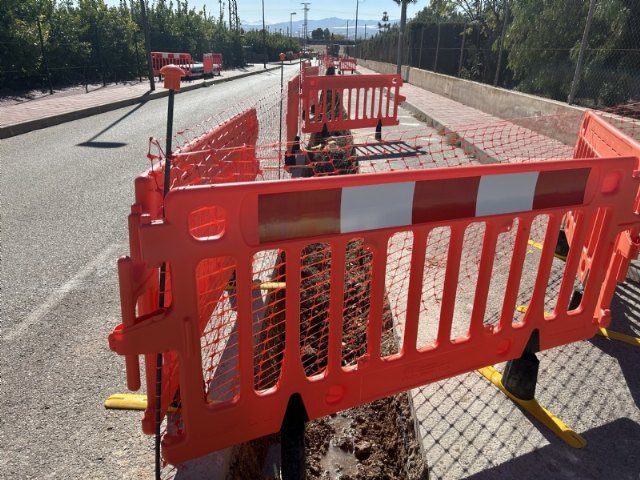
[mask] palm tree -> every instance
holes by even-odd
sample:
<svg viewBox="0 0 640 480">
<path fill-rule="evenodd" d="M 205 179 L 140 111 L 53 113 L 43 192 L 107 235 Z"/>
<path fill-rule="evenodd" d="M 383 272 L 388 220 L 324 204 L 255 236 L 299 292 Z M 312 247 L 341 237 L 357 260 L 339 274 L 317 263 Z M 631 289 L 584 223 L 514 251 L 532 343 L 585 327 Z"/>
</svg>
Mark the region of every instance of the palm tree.
<svg viewBox="0 0 640 480">
<path fill-rule="evenodd" d="M 402 59 L 402 47 L 404 31 L 406 26 L 406 17 L 407 5 L 410 3 L 417 3 L 417 0 L 394 0 L 394 2 L 401 6 L 401 15 L 399 32 L 397 54 L 397 66 L 396 73 L 401 75 Z"/>
</svg>

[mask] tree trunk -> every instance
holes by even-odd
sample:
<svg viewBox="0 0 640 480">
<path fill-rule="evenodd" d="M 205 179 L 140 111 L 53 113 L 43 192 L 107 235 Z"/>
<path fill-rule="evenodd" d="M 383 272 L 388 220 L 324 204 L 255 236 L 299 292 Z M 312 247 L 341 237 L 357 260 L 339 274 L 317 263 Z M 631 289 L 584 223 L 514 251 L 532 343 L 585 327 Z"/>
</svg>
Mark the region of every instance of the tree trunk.
<svg viewBox="0 0 640 480">
<path fill-rule="evenodd" d="M 145 47 L 148 69 L 148 74 L 150 85 L 150 91 L 155 91 L 155 80 L 153 72 L 153 68 L 151 58 L 151 49 L 150 40 L 149 25 L 146 11 L 145 0 L 140 0 L 142 26 L 145 40 Z"/>
</svg>

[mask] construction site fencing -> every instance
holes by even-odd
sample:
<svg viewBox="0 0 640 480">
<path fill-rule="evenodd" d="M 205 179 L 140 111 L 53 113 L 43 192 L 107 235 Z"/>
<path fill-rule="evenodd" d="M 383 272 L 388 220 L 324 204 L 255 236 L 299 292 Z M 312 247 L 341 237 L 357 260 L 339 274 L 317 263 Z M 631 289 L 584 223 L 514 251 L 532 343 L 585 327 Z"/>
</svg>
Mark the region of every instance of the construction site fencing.
<svg viewBox="0 0 640 480">
<path fill-rule="evenodd" d="M 217 74 L 220 75 L 224 67 L 222 54 L 218 53 L 204 53 L 203 56 L 203 66 L 204 76 L 209 74 L 213 75 Z"/>
<path fill-rule="evenodd" d="M 401 55 L 398 60 L 398 32 L 395 28 L 346 49 L 349 54 L 358 58 L 395 64 L 399 61 L 404 65 L 462 78 L 593 108 L 640 101 L 640 5 L 636 2 L 548 2 L 532 11 L 531 3 L 516 2 L 512 7 L 504 9 L 505 2 L 492 16 L 486 13 L 468 12 L 466 17 L 428 22 L 417 19 L 409 22 L 402 40 Z M 532 22 L 539 26 L 531 29 Z"/>
<path fill-rule="evenodd" d="M 350 72 L 351 74 L 355 73 L 357 66 L 357 59 L 349 57 L 341 56 L 339 62 L 339 70 L 341 73 Z"/>
<path fill-rule="evenodd" d="M 124 323 L 110 336 L 110 347 L 127 358 L 130 387 L 136 387 L 136 377 L 130 373 L 137 355 L 163 353 L 163 456 L 168 463 L 176 463 L 279 430 L 290 396 L 299 393 L 311 419 L 413 387 L 520 356 L 533 334 L 538 336 L 540 350 L 590 337 L 610 321 L 608 306 L 618 274 L 615 260 L 620 239 L 638 225 L 638 159 L 633 151 L 584 152 L 510 122 L 461 126 L 450 132 L 395 126 L 378 142 L 371 131 L 354 132 L 338 147 L 358 165 L 357 175 L 334 175 L 324 179 L 288 180 L 275 132 L 278 95 L 266 96 L 255 112 L 216 117 L 223 123 L 212 138 L 236 139 L 219 150 L 196 142 L 204 126 L 178 135 L 189 144 L 177 152 L 171 190 L 162 204 L 160 163 L 152 171 L 154 180 L 137 180 L 154 194 L 138 194 L 130 220 L 131 256 L 119 264 Z M 557 239 L 568 215 L 573 218 L 570 250 L 566 263 L 554 258 Z M 156 271 L 163 262 L 169 272 L 167 308 L 158 311 Z M 582 283 L 585 291 L 580 304 L 569 307 L 573 289 Z M 219 158 L 229 159 L 211 175 L 199 174 L 201 164 L 220 165 Z M 154 411 L 151 395 L 143 423 L 149 433 Z M 590 251 L 588 278 L 581 278 L 583 251 Z M 234 121 L 250 127 L 251 135 L 237 136 Z M 149 155 L 154 162 L 163 156 L 157 141 Z M 290 92 L 301 92 L 297 77 L 289 83 Z M 633 130 L 638 122 L 619 120 Z M 325 145 L 329 160 L 336 147 Z M 236 153 L 224 153 L 236 141 Z M 141 206 L 152 197 L 153 209 Z M 283 182 L 259 182 L 278 177 Z"/>
<path fill-rule="evenodd" d="M 399 93 L 403 82 L 399 75 L 360 75 L 356 77 L 343 77 L 327 76 L 307 77 L 302 84 L 302 104 L 303 120 L 302 133 L 320 132 L 324 129 L 331 131 L 355 129 L 380 126 L 398 125 L 398 106 L 404 101 L 404 97 Z"/>
<path fill-rule="evenodd" d="M 190 77 L 192 72 L 193 65 L 194 63 L 190 53 L 185 53 L 155 52 L 151 52 L 151 60 L 153 72 L 154 75 L 160 77 L 161 75 L 160 71 L 164 66 L 172 64 L 180 67 L 185 73 L 185 77 Z"/>
</svg>

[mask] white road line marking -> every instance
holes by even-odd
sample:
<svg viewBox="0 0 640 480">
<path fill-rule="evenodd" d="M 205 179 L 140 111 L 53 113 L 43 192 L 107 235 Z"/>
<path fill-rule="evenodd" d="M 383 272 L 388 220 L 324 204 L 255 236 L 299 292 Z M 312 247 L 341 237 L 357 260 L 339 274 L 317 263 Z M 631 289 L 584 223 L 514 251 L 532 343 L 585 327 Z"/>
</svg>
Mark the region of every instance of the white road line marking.
<svg viewBox="0 0 640 480">
<path fill-rule="evenodd" d="M 90 262 L 77 272 L 75 276 L 49 294 L 45 300 L 23 320 L 5 335 L 4 341 L 12 341 L 19 337 L 30 327 L 38 323 L 53 309 L 73 290 L 100 265 L 111 257 L 115 263 L 115 256 L 116 250 L 121 249 L 122 245 L 114 244 L 107 248 Z"/>
</svg>

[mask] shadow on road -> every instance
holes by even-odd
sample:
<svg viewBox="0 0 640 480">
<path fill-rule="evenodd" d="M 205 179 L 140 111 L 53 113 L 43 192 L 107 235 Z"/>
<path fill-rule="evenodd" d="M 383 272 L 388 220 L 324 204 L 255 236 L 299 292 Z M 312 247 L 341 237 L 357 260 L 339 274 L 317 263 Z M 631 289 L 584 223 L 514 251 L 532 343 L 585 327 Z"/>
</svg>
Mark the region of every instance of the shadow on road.
<svg viewBox="0 0 640 480">
<path fill-rule="evenodd" d="M 640 424 L 627 418 L 622 418 L 613 422 L 582 433 L 588 443 L 584 449 L 573 449 L 566 446 L 559 440 L 552 441 L 550 445 L 541 448 L 497 466 L 467 477 L 468 480 L 491 480 L 523 477 L 523 472 L 529 472 L 526 477 L 530 479 L 533 472 L 539 478 L 568 479 L 600 479 L 609 478 L 637 480 L 640 472 L 640 457 L 632 452 L 640 452 Z"/>
<path fill-rule="evenodd" d="M 92 137 L 86 141 L 78 144 L 76 146 L 96 148 L 102 148 L 106 149 L 115 148 L 119 148 L 127 145 L 128 144 L 123 142 L 105 141 L 97 141 L 95 140 L 134 113 L 145 105 L 145 103 L 138 103 L 135 107 Z"/>
</svg>

